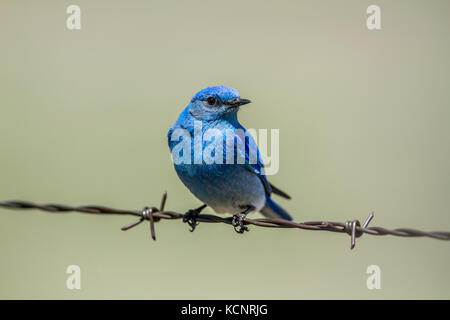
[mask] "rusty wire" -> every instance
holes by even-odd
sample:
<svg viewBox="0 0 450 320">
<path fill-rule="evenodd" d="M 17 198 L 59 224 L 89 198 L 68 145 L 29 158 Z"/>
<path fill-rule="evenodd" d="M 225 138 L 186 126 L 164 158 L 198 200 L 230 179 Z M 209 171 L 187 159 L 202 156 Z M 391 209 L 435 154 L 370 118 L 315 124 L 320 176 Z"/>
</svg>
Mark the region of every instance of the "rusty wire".
<svg viewBox="0 0 450 320">
<path fill-rule="evenodd" d="M 38 204 L 26 201 L 8 201 L 0 202 L 0 207 L 11 209 L 36 209 L 51 212 L 77 212 L 93 214 L 102 214 L 133 215 L 139 217 L 136 221 L 129 224 L 120 229 L 124 231 L 131 229 L 141 223 L 145 220 L 149 220 L 150 231 L 152 239 L 156 241 L 155 228 L 155 223 L 163 219 L 170 220 L 183 219 L 183 222 L 190 222 L 192 232 L 195 228 L 196 224 L 201 222 L 210 223 L 217 223 L 232 224 L 233 217 L 227 217 L 227 218 L 209 214 L 198 214 L 195 218 L 194 224 L 187 216 L 187 213 L 180 213 L 172 211 L 166 211 L 165 206 L 167 198 L 166 191 L 163 195 L 159 208 L 155 207 L 146 207 L 141 210 L 124 210 L 101 206 L 94 205 L 86 206 L 70 206 L 58 204 Z M 375 235 L 379 236 L 386 235 L 390 235 L 402 237 L 427 237 L 440 240 L 450 240 L 450 232 L 444 231 L 429 232 L 413 229 L 406 228 L 388 229 L 381 227 L 367 227 L 374 216 L 372 211 L 362 226 L 358 220 L 350 220 L 344 223 L 342 222 L 320 221 L 296 222 L 273 218 L 244 219 L 244 225 L 252 225 L 260 227 L 281 228 L 294 228 L 307 230 L 326 231 L 345 233 L 351 236 L 351 249 L 355 248 L 355 240 L 365 234 Z"/>
</svg>

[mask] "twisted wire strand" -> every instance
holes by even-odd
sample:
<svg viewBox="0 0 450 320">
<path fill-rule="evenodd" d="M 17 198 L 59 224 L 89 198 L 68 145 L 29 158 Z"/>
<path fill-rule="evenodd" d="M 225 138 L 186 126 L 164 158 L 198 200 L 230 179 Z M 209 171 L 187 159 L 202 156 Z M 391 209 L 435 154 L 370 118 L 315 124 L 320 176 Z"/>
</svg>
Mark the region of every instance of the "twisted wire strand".
<svg viewBox="0 0 450 320">
<path fill-rule="evenodd" d="M 355 239 L 360 237 L 364 234 L 380 236 L 389 235 L 401 237 L 426 237 L 441 240 L 450 240 L 450 231 L 434 231 L 430 232 L 407 228 L 403 228 L 389 229 L 377 226 L 367 227 L 375 214 L 371 213 L 362 226 L 358 220 L 352 220 L 345 222 L 317 221 L 297 222 L 274 218 L 261 218 L 251 219 L 247 218 L 243 221 L 244 225 L 251 225 L 268 228 L 294 228 L 306 230 L 325 231 L 342 233 L 346 233 L 351 236 L 351 249 L 355 248 Z M 121 228 L 124 231 L 129 230 L 147 219 L 150 223 L 150 230 L 153 240 L 156 240 L 155 229 L 155 223 L 162 219 L 169 220 L 185 219 L 187 214 L 164 210 L 167 199 L 167 193 L 164 193 L 159 208 L 155 207 L 146 207 L 141 210 L 127 210 L 111 208 L 106 206 L 93 205 L 81 206 L 71 206 L 59 204 L 38 204 L 33 202 L 17 200 L 0 202 L 0 207 L 8 209 L 36 209 L 48 212 L 58 213 L 59 212 L 76 212 L 92 214 L 100 214 L 131 215 L 139 217 L 139 219 Z M 222 217 L 210 214 L 198 214 L 195 219 L 195 223 L 217 223 L 232 224 L 232 217 Z M 191 231 L 196 227 L 194 225 Z"/>
</svg>

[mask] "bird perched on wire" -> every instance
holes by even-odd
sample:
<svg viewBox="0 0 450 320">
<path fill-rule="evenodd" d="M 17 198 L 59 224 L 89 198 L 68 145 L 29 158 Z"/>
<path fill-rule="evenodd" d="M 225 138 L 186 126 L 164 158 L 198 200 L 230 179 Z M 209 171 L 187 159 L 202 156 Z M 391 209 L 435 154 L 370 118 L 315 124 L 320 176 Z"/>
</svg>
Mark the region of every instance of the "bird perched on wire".
<svg viewBox="0 0 450 320">
<path fill-rule="evenodd" d="M 196 93 L 168 131 L 168 142 L 176 172 L 183 183 L 204 205 L 196 209 L 189 210 L 186 214 L 185 222 L 189 223 L 193 230 L 197 223 L 195 219 L 206 206 L 210 206 L 216 213 L 229 213 L 233 214 L 232 224 L 237 232 L 241 233 L 248 229 L 244 225 L 244 220 L 247 214 L 253 211 L 259 211 L 267 217 L 292 220 L 292 216 L 271 198 L 272 192 L 290 200 L 288 195 L 271 184 L 267 179 L 259 150 L 253 138 L 243 126 L 238 122 L 237 114 L 241 106 L 248 104 L 250 100 L 241 98 L 237 90 L 223 86 L 214 86 L 203 89 Z M 229 139 L 230 133 L 241 132 Z M 228 142 L 233 141 L 230 149 Z"/>
</svg>

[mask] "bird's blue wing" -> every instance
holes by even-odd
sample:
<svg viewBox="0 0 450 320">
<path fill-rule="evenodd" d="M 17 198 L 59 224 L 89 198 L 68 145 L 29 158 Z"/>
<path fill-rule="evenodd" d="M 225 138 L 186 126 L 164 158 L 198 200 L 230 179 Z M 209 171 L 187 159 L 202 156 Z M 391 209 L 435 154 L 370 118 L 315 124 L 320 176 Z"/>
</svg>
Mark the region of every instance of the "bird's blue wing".
<svg viewBox="0 0 450 320">
<path fill-rule="evenodd" d="M 250 171 L 258 176 L 263 184 L 266 194 L 269 195 L 273 192 L 270 184 L 265 175 L 264 170 L 264 165 L 258 148 L 253 138 L 242 125 L 238 128 L 244 131 L 245 135 L 243 138 L 245 139 L 245 167 Z M 254 159 L 255 155 L 251 155 L 252 152 L 255 152 L 256 149 L 256 163 L 250 163 L 255 162 Z M 240 152 L 238 149 L 236 152 Z M 235 147 L 236 150 L 236 144 Z"/>
</svg>

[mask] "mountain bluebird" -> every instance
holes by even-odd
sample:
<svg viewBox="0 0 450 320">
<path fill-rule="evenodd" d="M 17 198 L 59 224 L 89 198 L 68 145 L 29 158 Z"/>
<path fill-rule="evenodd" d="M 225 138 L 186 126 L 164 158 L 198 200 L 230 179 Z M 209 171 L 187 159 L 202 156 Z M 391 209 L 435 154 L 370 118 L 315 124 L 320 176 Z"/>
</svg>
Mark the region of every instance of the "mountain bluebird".
<svg viewBox="0 0 450 320">
<path fill-rule="evenodd" d="M 248 229 L 244 226 L 244 220 L 247 214 L 253 211 L 258 211 L 268 217 L 292 220 L 291 216 L 270 197 L 272 193 L 291 199 L 287 194 L 269 183 L 264 172 L 264 166 L 255 142 L 246 129 L 238 122 L 237 113 L 240 107 L 252 101 L 241 98 L 237 90 L 223 86 L 213 86 L 201 90 L 194 95 L 175 123 L 171 127 L 168 132 L 168 143 L 171 151 L 175 169 L 179 177 L 184 184 L 204 205 L 196 209 L 190 210 L 186 213 L 185 220 L 192 227 L 191 231 L 195 228 L 197 216 L 206 206 L 210 206 L 216 213 L 229 213 L 233 214 L 232 224 L 237 232 L 241 233 Z M 218 147 L 211 152 L 214 162 L 204 155 L 205 151 L 211 149 L 211 145 Z M 232 141 L 223 137 L 238 131 L 242 134 L 236 134 L 232 137 Z M 204 139 L 212 131 L 214 139 Z M 229 145 L 229 141 L 233 142 L 230 149 Z M 180 146 L 186 147 L 181 150 Z M 218 154 L 223 151 L 223 155 Z"/>
</svg>

